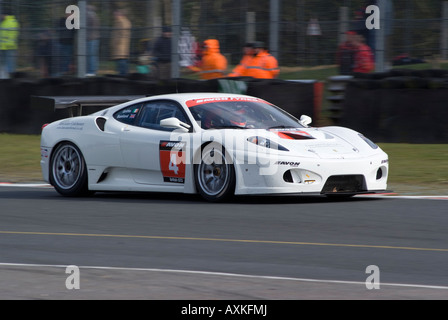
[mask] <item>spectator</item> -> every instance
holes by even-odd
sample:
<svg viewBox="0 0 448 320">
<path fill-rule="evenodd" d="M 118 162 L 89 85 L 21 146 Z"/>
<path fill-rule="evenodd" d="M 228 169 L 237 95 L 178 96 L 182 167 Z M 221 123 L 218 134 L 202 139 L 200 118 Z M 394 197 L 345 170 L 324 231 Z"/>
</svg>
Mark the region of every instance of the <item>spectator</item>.
<svg viewBox="0 0 448 320">
<path fill-rule="evenodd" d="M 240 62 L 232 71 L 229 75 L 229 77 L 236 77 L 245 76 L 246 74 L 247 67 L 253 57 L 254 53 L 254 47 L 253 43 L 246 43 L 243 48 L 243 56 Z"/>
<path fill-rule="evenodd" d="M 98 70 L 99 64 L 99 53 L 100 31 L 100 22 L 93 5 L 88 5 L 87 20 L 87 26 L 88 30 L 87 37 L 87 76 L 95 76 Z"/>
<path fill-rule="evenodd" d="M 59 57 L 58 71 L 57 75 L 62 75 L 72 73 L 74 68 L 73 67 L 74 42 L 75 38 L 75 29 L 68 29 L 66 25 L 66 21 L 70 14 L 71 13 L 67 13 L 65 17 L 60 18 L 57 23 L 57 38 L 58 42 L 57 49 L 58 59 Z"/>
<path fill-rule="evenodd" d="M 129 68 L 128 64 L 130 53 L 130 49 L 131 27 L 132 27 L 131 23 L 125 14 L 124 9 L 117 9 L 114 13 L 115 22 L 111 45 L 112 45 L 112 59 L 116 61 L 117 65 L 117 70 L 120 75 L 127 75 Z"/>
<path fill-rule="evenodd" d="M 364 4 L 359 10 L 355 11 L 354 18 L 351 29 L 355 31 L 359 34 L 363 36 L 367 44 L 371 49 L 373 53 L 375 50 L 375 30 L 369 30 L 366 26 L 366 21 L 370 14 L 366 13 L 366 8 L 371 5 L 378 5 L 377 0 L 364 0 Z"/>
<path fill-rule="evenodd" d="M 200 73 L 200 77 L 205 80 L 219 78 L 225 76 L 227 68 L 227 60 L 220 52 L 219 40 L 214 39 L 206 39 L 204 43 L 201 60 L 198 66 L 190 66 L 189 68 L 194 71 Z"/>
<path fill-rule="evenodd" d="M 254 52 L 253 57 L 250 61 L 246 69 L 245 75 L 251 77 L 256 78 L 269 79 L 273 79 L 277 77 L 279 73 L 278 63 L 276 58 L 270 54 L 263 42 L 258 41 L 254 43 Z"/>
<path fill-rule="evenodd" d="M 10 11 L 6 11 L 1 15 L 0 32 L 0 78 L 9 78 L 11 74 L 15 72 L 16 68 L 16 63 L 18 44 L 19 24 L 14 15 Z"/>
<path fill-rule="evenodd" d="M 374 70 L 375 66 L 374 58 L 372 51 L 369 46 L 366 45 L 364 38 L 360 35 L 353 31 L 349 31 L 347 34 L 347 40 L 342 44 L 340 46 L 337 53 L 337 60 L 340 67 L 340 74 L 345 75 L 351 75 L 354 73 L 368 73 Z"/>
<path fill-rule="evenodd" d="M 352 75 L 353 71 L 355 52 L 356 49 L 354 43 L 354 37 L 356 37 L 356 32 L 352 31 L 348 31 L 346 34 L 346 39 L 338 48 L 336 56 L 337 63 L 339 66 L 339 73 L 342 75 Z"/>
<path fill-rule="evenodd" d="M 373 71 L 375 67 L 374 57 L 372 51 L 369 46 L 365 44 L 364 38 L 360 35 L 356 35 L 353 40 L 354 40 L 354 45 L 356 49 L 353 70 L 354 73 L 368 73 Z"/>
<path fill-rule="evenodd" d="M 53 33 L 49 30 L 45 30 L 37 35 L 37 39 L 34 54 L 36 64 L 39 71 L 39 75 L 44 78 L 55 75 L 54 73 L 52 61 L 53 57 L 52 57 L 54 45 L 53 40 Z"/>
<path fill-rule="evenodd" d="M 158 68 L 159 77 L 162 79 L 169 79 L 171 76 L 171 37 L 172 33 L 170 27 L 163 27 L 162 32 L 162 36 L 158 38 L 154 44 L 152 53 L 156 61 Z"/>
</svg>

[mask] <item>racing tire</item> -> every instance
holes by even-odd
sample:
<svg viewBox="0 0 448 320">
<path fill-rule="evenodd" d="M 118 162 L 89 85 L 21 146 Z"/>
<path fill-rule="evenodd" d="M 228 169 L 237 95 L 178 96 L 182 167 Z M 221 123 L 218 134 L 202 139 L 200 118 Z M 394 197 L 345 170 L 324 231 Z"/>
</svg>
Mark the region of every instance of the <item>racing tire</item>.
<svg viewBox="0 0 448 320">
<path fill-rule="evenodd" d="M 214 143 L 210 143 L 203 148 L 200 157 L 199 164 L 195 164 L 194 169 L 196 189 L 205 200 L 212 202 L 221 202 L 228 199 L 234 195 L 236 181 L 235 176 L 235 170 L 233 165 L 230 160 L 231 159 L 229 155 L 221 145 Z"/>
<path fill-rule="evenodd" d="M 77 197 L 78 196 L 86 196 L 92 194 L 88 189 L 88 179 L 86 166 L 84 158 L 81 152 L 77 146 L 70 142 L 64 142 L 57 146 L 51 158 L 50 165 L 50 182 L 58 193 L 65 196 Z"/>
</svg>

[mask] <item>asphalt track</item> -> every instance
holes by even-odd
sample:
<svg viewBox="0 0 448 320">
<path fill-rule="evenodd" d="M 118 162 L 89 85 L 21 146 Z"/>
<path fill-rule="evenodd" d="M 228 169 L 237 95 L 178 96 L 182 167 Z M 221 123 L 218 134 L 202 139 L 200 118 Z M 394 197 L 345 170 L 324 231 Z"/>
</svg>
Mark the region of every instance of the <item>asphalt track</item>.
<svg viewBox="0 0 448 320">
<path fill-rule="evenodd" d="M 100 193 L 88 198 L 64 198 L 48 187 L 1 186 L 0 191 L 0 287 L 0 299 L 241 299 L 448 299 L 448 217 L 447 202 L 441 199 L 388 197 L 355 197 L 344 201 L 307 197 L 265 197 L 237 198 L 229 203 L 210 204 L 195 196 L 171 194 Z M 80 268 L 80 289 L 67 290 L 66 281 L 70 274 L 65 272 L 70 264 Z M 379 289 L 370 289 L 365 285 L 371 272 L 366 272 L 367 266 L 377 266 Z"/>
</svg>

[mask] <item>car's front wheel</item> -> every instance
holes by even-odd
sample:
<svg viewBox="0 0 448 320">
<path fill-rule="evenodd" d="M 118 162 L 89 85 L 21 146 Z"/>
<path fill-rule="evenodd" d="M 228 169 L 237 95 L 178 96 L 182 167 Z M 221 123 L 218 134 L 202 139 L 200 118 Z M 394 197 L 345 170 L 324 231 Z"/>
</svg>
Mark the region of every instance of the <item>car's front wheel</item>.
<svg viewBox="0 0 448 320">
<path fill-rule="evenodd" d="M 85 161 L 81 152 L 77 146 L 69 142 L 65 142 L 57 146 L 51 158 L 50 167 L 50 182 L 59 193 L 65 196 L 83 196 L 89 194 L 88 187 L 88 179 Z"/>
<path fill-rule="evenodd" d="M 216 202 L 223 201 L 234 195 L 235 186 L 235 172 L 234 167 L 229 156 L 221 145 L 212 143 L 204 147 L 201 154 L 199 164 L 195 164 L 195 176 L 196 188 L 202 197 L 209 201 Z"/>
</svg>

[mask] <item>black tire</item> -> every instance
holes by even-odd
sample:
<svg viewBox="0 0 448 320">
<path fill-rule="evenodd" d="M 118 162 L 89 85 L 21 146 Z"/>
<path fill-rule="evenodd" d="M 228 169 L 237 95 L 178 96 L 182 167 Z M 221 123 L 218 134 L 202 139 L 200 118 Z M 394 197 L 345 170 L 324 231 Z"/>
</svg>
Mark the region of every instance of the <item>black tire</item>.
<svg viewBox="0 0 448 320">
<path fill-rule="evenodd" d="M 200 157 L 199 164 L 195 164 L 194 169 L 196 189 L 205 200 L 213 202 L 221 202 L 228 199 L 234 195 L 236 179 L 235 178 L 235 170 L 233 165 L 230 160 L 231 158 L 221 145 L 214 143 L 210 143 L 203 148 Z"/>
<path fill-rule="evenodd" d="M 91 194 L 88 189 L 88 179 L 86 166 L 84 158 L 81 152 L 77 146 L 70 142 L 64 142 L 57 146 L 51 157 L 50 166 L 50 182 L 56 190 L 61 195 L 74 197 L 79 196 L 85 196 Z"/>
</svg>

